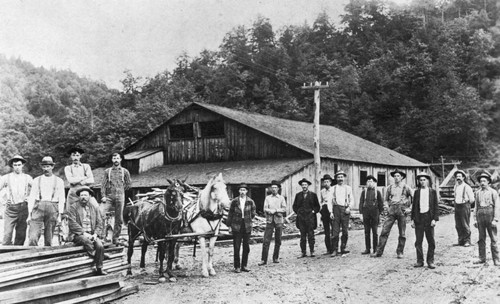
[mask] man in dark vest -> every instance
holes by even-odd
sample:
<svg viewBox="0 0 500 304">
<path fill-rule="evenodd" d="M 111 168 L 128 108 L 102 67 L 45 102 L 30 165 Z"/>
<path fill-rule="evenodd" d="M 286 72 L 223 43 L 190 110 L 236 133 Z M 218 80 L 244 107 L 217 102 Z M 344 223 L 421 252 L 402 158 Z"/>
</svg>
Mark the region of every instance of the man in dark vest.
<svg viewBox="0 0 500 304">
<path fill-rule="evenodd" d="M 306 240 L 309 244 L 311 258 L 315 256 L 314 251 L 315 240 L 314 235 L 314 230 L 316 229 L 317 223 L 316 213 L 320 212 L 320 205 L 316 193 L 309 191 L 308 188 L 312 183 L 304 178 L 297 183 L 302 187 L 302 191 L 296 194 L 293 205 L 293 210 L 297 215 L 297 220 L 296 224 L 300 231 L 301 237 L 300 242 L 300 246 L 302 253 L 301 257 L 306 257 Z"/>
<path fill-rule="evenodd" d="M 370 175 L 367 178 L 367 188 L 361 192 L 359 211 L 362 217 L 365 235 L 365 250 L 361 254 L 370 254 L 371 246 L 370 233 L 373 237 L 373 250 L 376 251 L 378 240 L 378 228 L 380 215 L 383 211 L 383 201 L 381 192 L 377 190 L 377 180 L 374 176 Z"/>
<path fill-rule="evenodd" d="M 417 180 L 420 188 L 415 191 L 411 214 L 412 226 L 415 230 L 416 238 L 415 245 L 417 256 L 417 262 L 413 267 L 423 267 L 424 263 L 423 250 L 422 246 L 424 235 L 425 235 L 428 244 L 427 259 L 428 268 L 433 269 L 435 268 L 434 261 L 435 241 L 434 236 L 434 228 L 439 218 L 439 211 L 437 194 L 435 190 L 429 187 L 431 180 L 430 175 L 424 172 L 417 174 Z"/>
</svg>

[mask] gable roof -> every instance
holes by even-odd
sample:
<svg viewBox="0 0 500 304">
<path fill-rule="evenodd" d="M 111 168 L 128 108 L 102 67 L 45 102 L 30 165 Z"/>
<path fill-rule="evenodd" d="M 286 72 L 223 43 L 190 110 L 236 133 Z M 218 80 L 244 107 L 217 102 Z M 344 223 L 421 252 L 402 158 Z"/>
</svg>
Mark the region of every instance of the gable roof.
<svg viewBox="0 0 500 304">
<path fill-rule="evenodd" d="M 428 165 L 412 158 L 344 131 L 332 126 L 324 125 L 320 125 L 320 151 L 321 157 L 343 160 L 393 166 L 416 167 L 428 167 Z M 195 105 L 211 111 L 275 138 L 283 141 L 304 151 L 314 154 L 313 137 L 313 123 L 297 121 L 279 118 L 271 116 L 235 110 L 210 104 L 202 103 L 194 103 L 191 106 Z"/>
</svg>

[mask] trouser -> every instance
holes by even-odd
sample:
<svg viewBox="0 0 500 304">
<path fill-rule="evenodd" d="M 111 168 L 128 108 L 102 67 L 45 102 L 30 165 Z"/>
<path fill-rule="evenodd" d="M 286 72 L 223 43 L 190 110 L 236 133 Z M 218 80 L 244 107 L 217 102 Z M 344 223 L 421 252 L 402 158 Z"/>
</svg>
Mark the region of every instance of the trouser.
<svg viewBox="0 0 500 304">
<path fill-rule="evenodd" d="M 40 201 L 35 203 L 35 205 L 32 211 L 30 224 L 29 235 L 29 246 L 38 246 L 38 242 L 40 238 L 43 228 L 44 234 L 44 246 L 51 246 L 53 236 L 59 213 L 58 208 L 58 202 Z"/>
<path fill-rule="evenodd" d="M 26 238 L 28 211 L 27 203 L 25 202 L 15 204 L 7 204 L 5 208 L 4 217 L 4 228 L 3 245 L 12 245 L 12 237 L 15 228 L 14 246 L 15 245 L 23 246 Z"/>
<path fill-rule="evenodd" d="M 405 234 L 406 228 L 406 217 L 404 214 L 403 209 L 404 207 L 398 204 L 395 204 L 389 207 L 389 213 L 387 218 L 383 225 L 383 227 L 380 235 L 379 242 L 377 249 L 377 254 L 382 256 L 388 238 L 393 225 L 397 220 L 399 233 L 398 244 L 396 252 L 399 254 L 403 254 L 406 240 Z"/>
<path fill-rule="evenodd" d="M 337 251 L 338 249 L 340 230 L 342 230 L 341 243 L 341 251 L 345 250 L 348 239 L 348 232 L 350 215 L 345 213 L 346 206 L 334 205 L 333 208 L 334 217 L 333 221 L 332 246 L 333 251 Z"/>
<path fill-rule="evenodd" d="M 330 213 L 326 205 L 323 205 L 320 214 L 321 212 L 321 218 L 323 225 L 324 229 L 325 239 L 324 239 L 327 252 L 331 253 L 333 251 L 332 246 L 332 239 L 333 221 L 330 217 Z"/>
<path fill-rule="evenodd" d="M 282 224 L 278 224 L 274 222 L 272 223 L 266 223 L 266 228 L 265 228 L 263 244 L 262 251 L 261 260 L 267 263 L 269 249 L 271 240 L 273 235 L 273 230 L 275 234 L 275 239 L 273 256 L 273 260 L 279 260 L 279 253 L 281 244 L 282 228 Z"/>
<path fill-rule="evenodd" d="M 499 261 L 499 256 L 497 244 L 497 227 L 492 227 L 492 222 L 494 218 L 494 214 L 493 205 L 488 207 L 477 207 L 477 220 L 479 236 L 478 244 L 479 250 L 479 259 L 485 262 L 486 258 L 486 232 L 490 236 L 491 246 L 492 259 L 495 261 Z"/>
<path fill-rule="evenodd" d="M 366 207 L 363 211 L 363 220 L 365 239 L 365 247 L 368 252 L 372 248 L 376 250 L 378 242 L 378 233 L 379 217 L 380 219 L 379 212 L 377 206 L 370 207 Z M 371 235 L 373 239 L 373 247 L 371 247 Z"/>
<path fill-rule="evenodd" d="M 248 261 L 248 257 L 250 250 L 249 241 L 251 233 L 246 231 L 244 224 L 242 224 L 240 231 L 236 232 L 233 236 L 234 259 L 234 268 L 243 268 L 247 267 Z M 241 243 L 243 243 L 243 249 L 241 261 L 241 266 L 240 263 L 240 251 Z"/>
<path fill-rule="evenodd" d="M 306 243 L 309 243 L 310 252 L 314 252 L 315 239 L 314 232 L 314 220 L 315 214 L 311 212 L 311 213 L 304 215 L 298 215 L 297 219 L 299 227 L 300 233 L 300 246 L 302 253 L 306 253 Z"/>
<path fill-rule="evenodd" d="M 431 226 L 432 219 L 429 212 L 425 212 L 427 213 L 420 214 L 420 219 L 418 223 L 415 223 L 415 230 L 416 238 L 415 245 L 417 256 L 417 263 L 424 263 L 423 254 L 423 250 L 422 246 L 424 234 L 428 244 L 427 257 L 427 263 L 434 263 L 435 242 L 434 233 L 434 227 Z"/>
<path fill-rule="evenodd" d="M 94 263 L 95 261 L 96 268 L 102 268 L 103 266 L 104 254 L 104 248 L 103 244 L 100 239 L 97 238 L 92 241 L 89 238 L 82 235 L 75 235 L 73 241 L 76 245 L 84 246 L 84 248 L 89 255 L 94 258 Z"/>
<path fill-rule="evenodd" d="M 123 222 L 123 214 L 125 198 L 125 193 L 118 193 L 114 195 L 107 196 L 108 200 L 100 204 L 100 209 L 102 217 L 104 222 L 106 215 L 110 210 L 114 208 L 115 214 L 115 221 L 113 229 L 113 243 L 116 244 L 121 233 L 122 226 Z M 106 229 L 103 229 L 103 230 L 105 234 Z"/>
<path fill-rule="evenodd" d="M 454 213 L 455 221 L 455 226 L 458 236 L 458 244 L 463 245 L 466 243 L 470 243 L 471 238 L 470 221 L 471 207 L 470 203 L 465 203 L 463 204 L 455 204 L 455 215 Z"/>
</svg>

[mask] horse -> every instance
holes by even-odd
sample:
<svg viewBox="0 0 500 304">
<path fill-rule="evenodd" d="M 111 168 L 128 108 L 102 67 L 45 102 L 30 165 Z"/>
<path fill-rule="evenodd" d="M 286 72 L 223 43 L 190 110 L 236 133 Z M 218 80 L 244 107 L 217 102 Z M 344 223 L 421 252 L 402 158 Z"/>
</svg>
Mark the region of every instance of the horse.
<svg viewBox="0 0 500 304">
<path fill-rule="evenodd" d="M 216 276 L 216 273 L 213 267 L 213 259 L 214 249 L 223 215 L 223 209 L 229 209 L 230 200 L 228 196 L 226 186 L 220 172 L 219 175 L 212 177 L 207 184 L 204 189 L 200 191 L 197 202 L 192 204 L 187 204 L 186 211 L 186 222 L 195 235 L 197 235 L 198 240 L 202 257 L 202 277 Z M 206 246 L 206 238 L 209 237 L 209 242 L 208 253 Z"/>
<path fill-rule="evenodd" d="M 162 197 L 157 197 L 152 200 L 142 200 L 130 207 L 125 220 L 128 222 L 128 250 L 127 255 L 129 267 L 126 275 L 132 275 L 131 264 L 131 259 L 134 249 L 134 241 L 142 234 L 144 239 L 142 245 L 140 267 L 145 269 L 145 256 L 148 245 L 156 240 L 162 240 L 158 244 L 159 258 L 160 262 L 159 273 L 160 278 L 164 277 L 163 262 L 168 245 L 168 256 L 166 273 L 172 281 L 175 277 L 172 272 L 172 265 L 174 258 L 174 251 L 176 238 L 165 240 L 169 235 L 178 234 L 180 231 L 182 215 L 183 200 L 182 191 L 178 181 L 172 181 L 168 180 L 170 184 Z"/>
</svg>

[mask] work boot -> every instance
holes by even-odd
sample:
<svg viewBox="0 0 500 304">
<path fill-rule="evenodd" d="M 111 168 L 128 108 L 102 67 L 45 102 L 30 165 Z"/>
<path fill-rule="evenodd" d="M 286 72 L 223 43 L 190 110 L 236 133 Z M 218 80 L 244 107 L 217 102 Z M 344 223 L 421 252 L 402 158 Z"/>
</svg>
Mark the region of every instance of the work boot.
<svg viewBox="0 0 500 304">
<path fill-rule="evenodd" d="M 487 262 L 485 260 L 481 259 L 474 261 L 473 264 L 484 264 Z"/>
<path fill-rule="evenodd" d="M 424 263 L 422 262 L 418 262 L 412 266 L 415 268 L 419 268 L 424 266 Z"/>
<path fill-rule="evenodd" d="M 333 250 L 331 254 L 331 257 L 336 257 L 338 254 L 337 250 Z"/>
<path fill-rule="evenodd" d="M 109 274 L 101 268 L 97 268 L 95 274 L 98 276 L 103 276 Z"/>
<path fill-rule="evenodd" d="M 402 259 L 404 255 L 402 254 L 404 253 L 397 253 L 397 257 L 398 259 Z"/>
<path fill-rule="evenodd" d="M 302 258 L 307 257 L 307 256 L 306 252 L 302 252 L 301 256 L 298 258 Z"/>
<path fill-rule="evenodd" d="M 435 269 L 436 267 L 434 263 L 432 262 L 428 262 L 428 268 L 431 269 Z"/>
<path fill-rule="evenodd" d="M 314 250 L 311 250 L 310 253 L 310 257 L 315 257 Z"/>
<path fill-rule="evenodd" d="M 242 267 L 241 270 L 243 272 L 250 272 L 250 270 L 248 268 L 244 267 Z"/>
<path fill-rule="evenodd" d="M 267 264 L 267 262 L 265 261 L 260 261 L 262 262 L 258 263 L 258 266 L 263 266 Z"/>
<path fill-rule="evenodd" d="M 368 249 L 367 249 L 360 254 L 365 255 L 370 254 L 370 250 Z"/>
<path fill-rule="evenodd" d="M 278 259 L 273 259 L 273 263 L 280 263 Z"/>
</svg>

